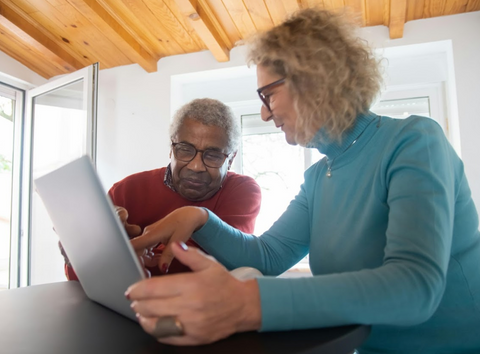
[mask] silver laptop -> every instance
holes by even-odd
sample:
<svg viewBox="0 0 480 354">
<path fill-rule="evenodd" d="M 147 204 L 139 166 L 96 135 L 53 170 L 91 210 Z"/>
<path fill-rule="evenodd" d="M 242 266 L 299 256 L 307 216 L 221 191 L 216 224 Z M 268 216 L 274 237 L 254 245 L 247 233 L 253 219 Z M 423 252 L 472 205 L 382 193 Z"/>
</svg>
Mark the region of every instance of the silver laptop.
<svg viewBox="0 0 480 354">
<path fill-rule="evenodd" d="M 135 313 L 130 307 L 130 302 L 124 297 L 124 293 L 130 285 L 145 277 L 142 267 L 131 245 L 128 237 L 121 223 L 114 210 L 114 206 L 105 192 L 89 157 L 84 156 L 34 180 L 35 187 L 43 202 L 53 223 L 55 229 L 87 296 L 91 299 L 131 319 L 136 321 Z"/>
</svg>

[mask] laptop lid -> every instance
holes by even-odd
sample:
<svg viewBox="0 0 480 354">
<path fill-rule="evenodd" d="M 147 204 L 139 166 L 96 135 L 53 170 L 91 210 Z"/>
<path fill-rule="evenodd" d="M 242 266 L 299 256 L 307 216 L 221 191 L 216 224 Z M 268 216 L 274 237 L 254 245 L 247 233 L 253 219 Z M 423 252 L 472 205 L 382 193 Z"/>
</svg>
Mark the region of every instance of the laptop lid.
<svg viewBox="0 0 480 354">
<path fill-rule="evenodd" d="M 42 199 L 56 231 L 85 292 L 89 298 L 131 319 L 136 321 L 135 313 L 130 307 L 130 302 L 124 297 L 124 293 L 131 284 L 145 278 L 143 269 L 131 245 L 128 237 L 120 221 L 115 212 L 113 204 L 104 190 L 97 174 L 88 156 L 84 156 L 34 180 L 36 190 Z"/>
</svg>

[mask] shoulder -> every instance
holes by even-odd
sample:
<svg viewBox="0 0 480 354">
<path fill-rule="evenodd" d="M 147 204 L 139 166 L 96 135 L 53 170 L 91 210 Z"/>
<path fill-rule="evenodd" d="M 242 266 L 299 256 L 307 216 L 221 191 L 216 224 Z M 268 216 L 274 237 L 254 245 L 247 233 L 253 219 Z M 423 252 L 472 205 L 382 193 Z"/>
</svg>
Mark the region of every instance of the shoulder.
<svg viewBox="0 0 480 354">
<path fill-rule="evenodd" d="M 393 136 L 404 136 L 406 137 L 410 135 L 414 136 L 420 134 L 423 136 L 437 136 L 442 138 L 446 138 L 445 137 L 442 127 L 433 119 L 426 117 L 413 115 L 409 117 L 404 119 L 396 119 L 388 117 L 384 117 L 382 118 L 385 124 L 385 128 L 386 135 Z"/>
<path fill-rule="evenodd" d="M 236 190 L 241 189 L 245 189 L 259 192 L 260 188 L 258 184 L 252 177 L 244 175 L 229 171 L 227 174 L 223 187 L 226 189 L 234 189 Z"/>
<path fill-rule="evenodd" d="M 165 176 L 166 166 L 161 168 L 147 171 L 144 171 L 132 174 L 117 182 L 112 186 L 112 189 L 117 188 L 121 186 L 129 185 L 129 186 L 142 183 L 146 183 L 150 181 L 154 181 L 159 180 L 163 182 L 164 174 Z"/>
</svg>

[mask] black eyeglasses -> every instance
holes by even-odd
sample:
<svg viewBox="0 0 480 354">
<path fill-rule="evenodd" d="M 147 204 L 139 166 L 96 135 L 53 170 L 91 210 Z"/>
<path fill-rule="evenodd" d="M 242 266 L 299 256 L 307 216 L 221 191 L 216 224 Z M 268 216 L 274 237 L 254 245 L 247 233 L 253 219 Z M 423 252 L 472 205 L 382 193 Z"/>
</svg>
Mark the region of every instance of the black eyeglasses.
<svg viewBox="0 0 480 354">
<path fill-rule="evenodd" d="M 265 106 L 268 110 L 270 112 L 271 112 L 270 103 L 270 95 L 266 95 L 262 92 L 267 89 L 271 88 L 284 83 L 285 82 L 285 78 L 281 79 L 273 82 L 269 84 L 257 89 L 257 93 L 258 93 L 260 99 Z"/>
<path fill-rule="evenodd" d="M 193 160 L 198 153 L 202 153 L 201 157 L 203 162 L 205 166 L 212 168 L 218 168 L 222 167 L 225 161 L 229 156 L 231 154 L 225 154 L 219 151 L 212 149 L 199 150 L 194 146 L 190 144 L 186 143 L 172 143 L 172 147 L 173 153 L 176 159 L 185 162 L 189 162 Z"/>
</svg>

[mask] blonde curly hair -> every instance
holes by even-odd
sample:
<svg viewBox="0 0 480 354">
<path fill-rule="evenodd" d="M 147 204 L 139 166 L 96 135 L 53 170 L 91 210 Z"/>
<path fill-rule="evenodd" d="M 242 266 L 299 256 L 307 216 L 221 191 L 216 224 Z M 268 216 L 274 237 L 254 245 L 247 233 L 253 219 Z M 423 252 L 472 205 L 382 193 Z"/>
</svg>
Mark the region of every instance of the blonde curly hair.
<svg viewBox="0 0 480 354">
<path fill-rule="evenodd" d="M 265 32 L 254 35 L 246 41 L 248 48 L 247 57 L 249 64 L 261 65 L 272 73 L 286 78 L 285 83 L 293 97 L 298 117 L 296 123 L 296 142 L 306 147 L 320 127 L 324 127 L 332 138 L 340 140 L 343 133 L 353 126 L 358 114 L 367 112 L 381 88 L 382 80 L 379 63 L 366 42 L 356 36 L 354 24 L 345 20 L 344 16 L 323 10 L 311 8 L 298 11 L 283 23 Z"/>
</svg>

